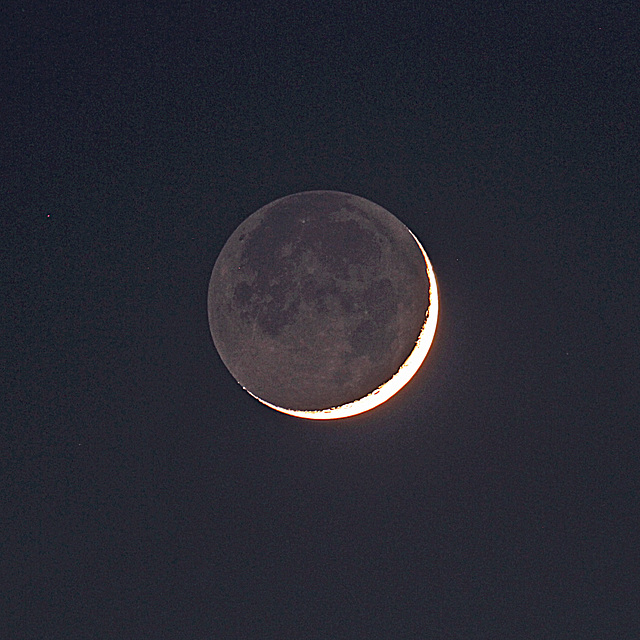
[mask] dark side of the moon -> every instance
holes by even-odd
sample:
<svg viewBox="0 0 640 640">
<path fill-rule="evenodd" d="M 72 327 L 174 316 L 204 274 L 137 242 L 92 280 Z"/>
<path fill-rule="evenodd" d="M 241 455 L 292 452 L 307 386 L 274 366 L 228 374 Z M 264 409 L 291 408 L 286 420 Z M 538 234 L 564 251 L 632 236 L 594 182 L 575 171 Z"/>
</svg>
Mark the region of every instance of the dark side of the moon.
<svg viewBox="0 0 640 640">
<path fill-rule="evenodd" d="M 385 209 L 363 198 L 335 191 L 309 191 L 281 198 L 257 211 L 243 222 L 230 237 L 216 261 L 209 286 L 208 309 L 212 337 L 221 358 L 236 380 L 255 396 L 279 407 L 296 410 L 319 410 L 339 406 L 368 395 L 391 378 L 412 352 L 426 318 L 429 302 L 429 283 L 423 253 L 409 230 Z"/>
</svg>

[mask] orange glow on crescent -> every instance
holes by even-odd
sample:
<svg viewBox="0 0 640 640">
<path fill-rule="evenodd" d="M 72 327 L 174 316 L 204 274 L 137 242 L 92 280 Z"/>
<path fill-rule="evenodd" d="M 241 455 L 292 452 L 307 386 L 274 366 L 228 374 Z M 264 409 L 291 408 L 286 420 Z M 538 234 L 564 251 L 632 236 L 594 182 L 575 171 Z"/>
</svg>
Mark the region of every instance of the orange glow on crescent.
<svg viewBox="0 0 640 640">
<path fill-rule="evenodd" d="M 278 411 L 301 418 L 320 420 L 328 420 L 355 416 L 378 406 L 390 398 L 406 385 L 419 369 L 426 357 L 435 336 L 439 307 L 438 290 L 434 270 L 424 249 L 414 234 L 409 230 L 418 245 L 424 256 L 429 283 L 429 304 L 425 320 L 413 350 L 407 359 L 396 373 L 385 383 L 366 396 L 346 404 L 321 410 L 307 411 L 287 409 L 270 403 L 253 394 L 245 388 L 248 393 L 264 404 Z"/>
</svg>

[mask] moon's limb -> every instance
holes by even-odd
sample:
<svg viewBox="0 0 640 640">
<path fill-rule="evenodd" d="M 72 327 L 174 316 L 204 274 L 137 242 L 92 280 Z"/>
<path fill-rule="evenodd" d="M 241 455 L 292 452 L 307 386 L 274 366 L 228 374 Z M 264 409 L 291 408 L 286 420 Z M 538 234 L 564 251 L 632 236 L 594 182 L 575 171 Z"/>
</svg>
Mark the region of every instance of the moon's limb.
<svg viewBox="0 0 640 640">
<path fill-rule="evenodd" d="M 380 405 L 393 396 L 410 381 L 425 360 L 435 335 L 439 310 L 439 299 L 436 278 L 432 265 L 423 247 L 414 234 L 408 229 L 423 254 L 429 283 L 429 305 L 427 309 L 425 320 L 413 350 L 397 372 L 386 382 L 366 396 L 351 402 L 342 405 L 321 410 L 307 411 L 287 409 L 270 403 L 253 394 L 250 390 L 243 387 L 247 392 L 262 403 L 280 412 L 302 418 L 320 420 L 327 420 L 350 417 L 363 413 Z"/>
</svg>

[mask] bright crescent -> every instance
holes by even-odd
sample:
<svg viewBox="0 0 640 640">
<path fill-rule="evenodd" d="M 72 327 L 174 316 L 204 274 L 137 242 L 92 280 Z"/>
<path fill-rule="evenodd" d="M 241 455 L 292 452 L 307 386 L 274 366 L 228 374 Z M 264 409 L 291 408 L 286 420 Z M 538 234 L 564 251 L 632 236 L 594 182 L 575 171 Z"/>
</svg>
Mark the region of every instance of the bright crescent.
<svg viewBox="0 0 640 640">
<path fill-rule="evenodd" d="M 311 411 L 293 410 L 277 406 L 268 402 L 253 394 L 247 389 L 243 387 L 248 393 L 262 403 L 280 412 L 301 418 L 319 420 L 329 420 L 350 417 L 366 412 L 382 404 L 394 395 L 408 383 L 419 369 L 426 357 L 433 341 L 436 330 L 439 308 L 439 298 L 435 274 L 430 261 L 424 249 L 414 234 L 409 230 L 424 257 L 429 284 L 429 304 L 424 322 L 414 348 L 406 360 L 395 374 L 391 378 L 368 395 L 351 402 L 335 407 Z"/>
</svg>

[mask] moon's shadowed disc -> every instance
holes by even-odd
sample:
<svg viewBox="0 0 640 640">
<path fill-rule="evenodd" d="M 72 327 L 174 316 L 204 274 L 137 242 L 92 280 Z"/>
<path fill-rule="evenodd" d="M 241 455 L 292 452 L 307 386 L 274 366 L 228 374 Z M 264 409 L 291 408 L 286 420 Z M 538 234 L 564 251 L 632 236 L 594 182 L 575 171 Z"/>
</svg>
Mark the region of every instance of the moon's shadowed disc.
<svg viewBox="0 0 640 640">
<path fill-rule="evenodd" d="M 342 405 L 364 397 L 391 379 L 414 349 L 429 307 L 429 282 L 423 252 L 408 229 L 388 211 L 366 199 L 336 191 L 310 191 L 287 196 L 264 206 L 243 222 L 229 238 L 215 264 L 210 282 L 208 300 L 209 323 L 214 343 L 225 365 L 240 384 L 258 398 L 282 408 L 304 411 L 320 410 Z"/>
</svg>

